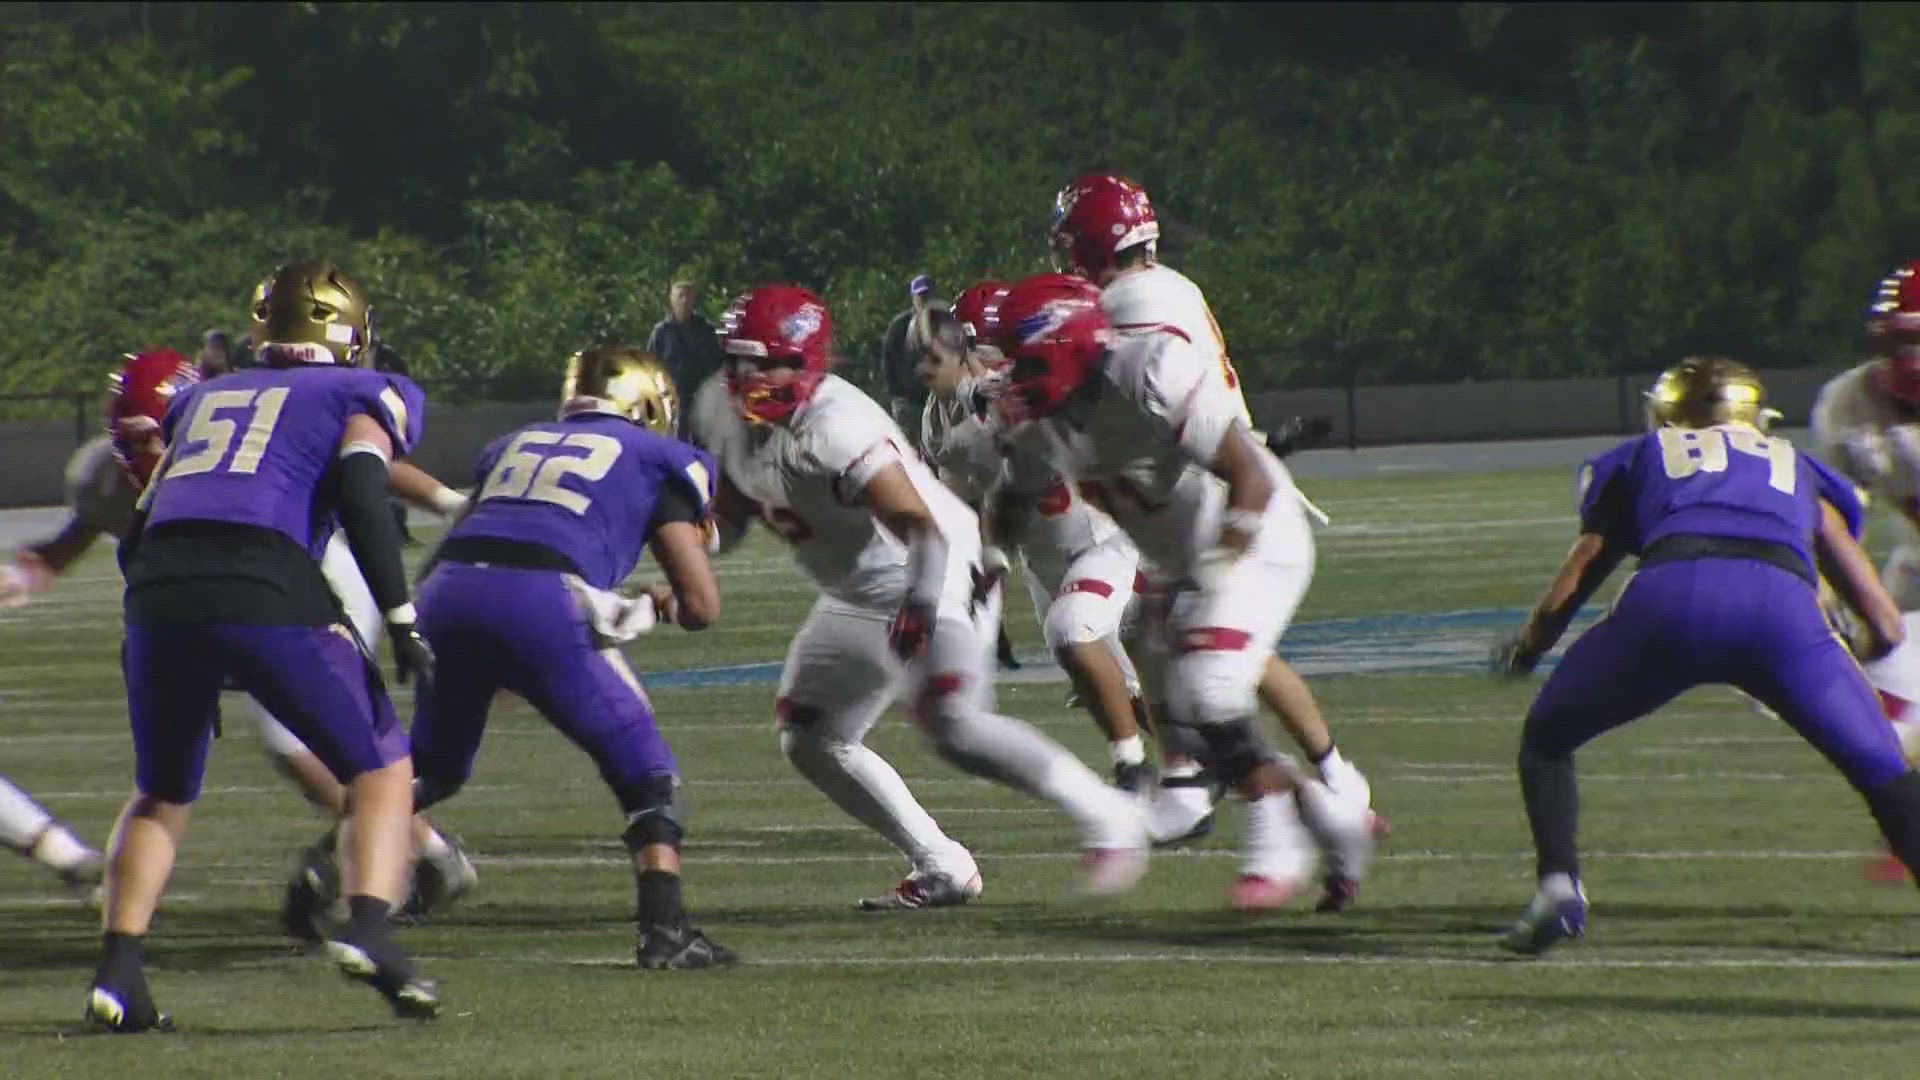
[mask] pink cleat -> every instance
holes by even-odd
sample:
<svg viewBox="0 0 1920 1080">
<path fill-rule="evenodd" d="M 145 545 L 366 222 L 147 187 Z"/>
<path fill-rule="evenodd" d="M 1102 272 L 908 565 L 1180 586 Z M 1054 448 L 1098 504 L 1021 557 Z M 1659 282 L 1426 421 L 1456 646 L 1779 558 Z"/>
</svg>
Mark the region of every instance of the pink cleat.
<svg viewBox="0 0 1920 1080">
<path fill-rule="evenodd" d="M 1232 909 L 1243 914 L 1256 914 L 1278 910 L 1285 907 L 1299 892 L 1297 883 L 1251 874 L 1242 874 L 1229 891 L 1229 904 Z"/>
<path fill-rule="evenodd" d="M 1861 874 L 1864 879 L 1874 883 L 1894 885 L 1906 884 L 1911 878 L 1906 865 L 1890 852 L 1884 852 L 1866 860 L 1861 866 Z"/>
</svg>

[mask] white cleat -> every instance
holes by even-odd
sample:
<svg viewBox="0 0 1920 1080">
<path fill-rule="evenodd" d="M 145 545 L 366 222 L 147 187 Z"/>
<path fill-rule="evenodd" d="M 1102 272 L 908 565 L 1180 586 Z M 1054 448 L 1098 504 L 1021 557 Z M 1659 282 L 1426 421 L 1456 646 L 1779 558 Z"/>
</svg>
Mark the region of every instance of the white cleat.
<svg viewBox="0 0 1920 1080">
<path fill-rule="evenodd" d="M 1146 846 L 1134 847 L 1099 847 L 1085 849 L 1082 858 L 1082 878 L 1078 893 L 1086 897 L 1105 897 L 1119 895 L 1134 888 L 1145 874 L 1149 859 L 1149 850 Z"/>
<path fill-rule="evenodd" d="M 1207 835 L 1213 829 L 1214 799 L 1210 787 L 1204 784 L 1169 786 L 1164 784 L 1151 792 L 1146 802 L 1146 819 L 1149 839 L 1156 846 L 1169 846 Z"/>
</svg>

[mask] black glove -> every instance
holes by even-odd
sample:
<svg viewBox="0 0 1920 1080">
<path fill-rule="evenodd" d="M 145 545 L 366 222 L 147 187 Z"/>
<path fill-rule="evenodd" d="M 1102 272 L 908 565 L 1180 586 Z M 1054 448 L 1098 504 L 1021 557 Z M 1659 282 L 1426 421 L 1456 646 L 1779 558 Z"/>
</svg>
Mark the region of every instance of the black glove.
<svg viewBox="0 0 1920 1080">
<path fill-rule="evenodd" d="M 1489 656 L 1489 666 L 1491 673 L 1498 677 L 1509 678 L 1522 678 L 1532 673 L 1541 658 L 1539 654 L 1530 651 L 1523 646 L 1522 632 L 1515 632 L 1501 638 L 1494 643 Z"/>
<path fill-rule="evenodd" d="M 411 678 L 417 678 L 416 691 L 423 691 L 431 686 L 435 672 L 435 657 L 429 644 L 418 630 L 415 622 L 410 619 L 403 621 L 388 621 L 387 635 L 393 655 L 397 682 L 404 684 Z"/>
<path fill-rule="evenodd" d="M 889 635 L 890 644 L 897 656 L 904 660 L 913 660 L 925 652 L 933 629 L 935 614 L 933 606 L 909 597 L 897 612 L 890 626 Z"/>
</svg>

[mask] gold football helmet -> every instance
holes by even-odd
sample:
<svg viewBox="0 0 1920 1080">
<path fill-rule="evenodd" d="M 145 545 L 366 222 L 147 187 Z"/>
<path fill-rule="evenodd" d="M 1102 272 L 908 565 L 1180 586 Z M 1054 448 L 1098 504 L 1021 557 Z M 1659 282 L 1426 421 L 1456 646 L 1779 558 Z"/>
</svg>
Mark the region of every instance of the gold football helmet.
<svg viewBox="0 0 1920 1080">
<path fill-rule="evenodd" d="M 1742 363 L 1721 356 L 1689 357 L 1663 372 L 1646 396 L 1649 427 L 1675 426 L 1698 428 L 1729 422 L 1745 423 L 1763 431 L 1779 413 L 1764 407 L 1764 390 L 1756 374 Z"/>
<path fill-rule="evenodd" d="M 272 344 L 313 344 L 330 352 L 338 364 L 354 364 L 367 355 L 372 338 L 371 309 L 362 290 L 328 259 L 297 261 L 280 266 L 259 283 L 252 294 L 253 343 L 256 348 Z"/>
<path fill-rule="evenodd" d="M 604 345 L 577 352 L 569 360 L 562 390 L 562 414 L 590 407 L 614 412 L 659 434 L 672 437 L 676 434 L 680 411 L 679 398 L 669 371 L 659 359 L 636 346 Z M 575 405 L 589 399 L 592 405 Z"/>
</svg>

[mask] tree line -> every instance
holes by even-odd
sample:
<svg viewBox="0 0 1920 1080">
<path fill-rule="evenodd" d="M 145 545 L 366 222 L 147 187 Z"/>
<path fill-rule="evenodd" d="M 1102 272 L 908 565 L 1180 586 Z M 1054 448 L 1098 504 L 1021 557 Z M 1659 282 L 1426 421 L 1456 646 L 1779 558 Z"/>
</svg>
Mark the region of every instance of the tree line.
<svg viewBox="0 0 1920 1080">
<path fill-rule="evenodd" d="M 559 358 L 592 340 L 644 340 L 676 277 L 703 281 L 709 318 L 740 288 L 782 278 L 820 289 L 834 307 L 842 351 L 864 362 L 917 272 L 947 286 L 1043 270 L 1052 193 L 1078 172 L 1114 168 L 1147 185 L 1163 218 L 1163 256 L 1203 285 L 1253 388 L 1646 371 L 1692 350 L 1726 351 L 1766 365 L 1840 362 L 1853 354 L 1872 283 L 1898 259 L 1919 255 L 1920 188 L 1905 177 L 1920 148 L 1920 104 L 1910 72 L 1920 37 L 1920 8 L 1882 4 L 1082 4 L 28 4 L 0 7 L 0 393 L 92 386 L 120 352 L 158 342 L 187 350 L 204 327 L 242 328 L 247 289 L 278 260 L 327 253 L 370 288 L 382 332 L 433 380 L 549 378 Z"/>
</svg>

